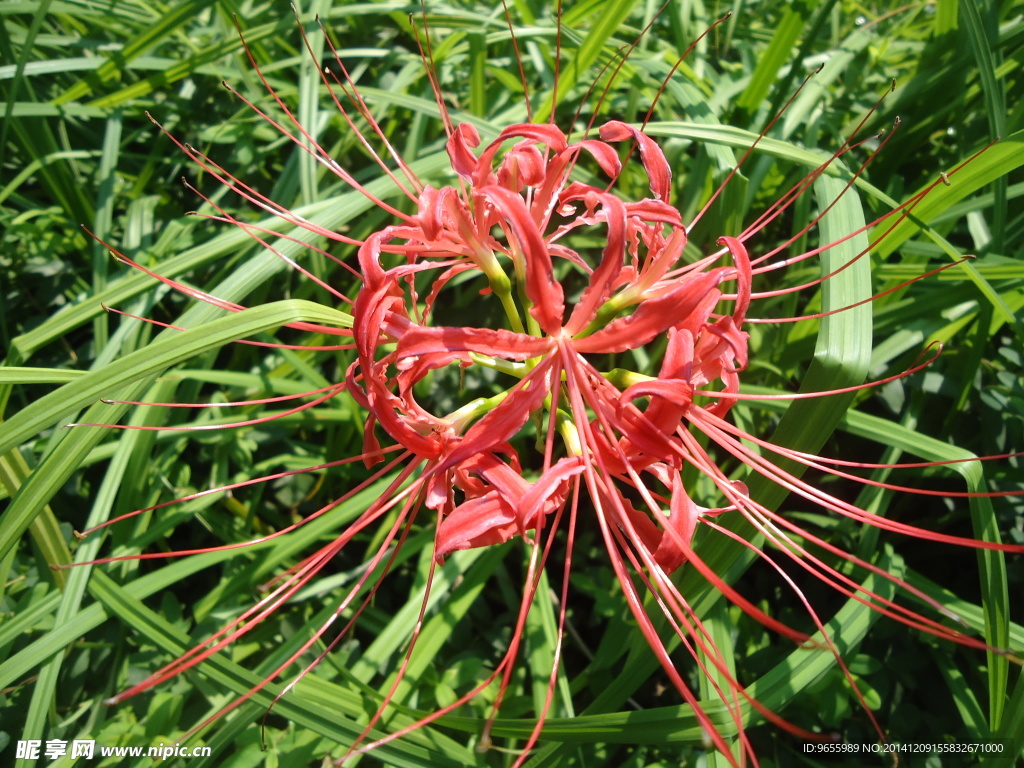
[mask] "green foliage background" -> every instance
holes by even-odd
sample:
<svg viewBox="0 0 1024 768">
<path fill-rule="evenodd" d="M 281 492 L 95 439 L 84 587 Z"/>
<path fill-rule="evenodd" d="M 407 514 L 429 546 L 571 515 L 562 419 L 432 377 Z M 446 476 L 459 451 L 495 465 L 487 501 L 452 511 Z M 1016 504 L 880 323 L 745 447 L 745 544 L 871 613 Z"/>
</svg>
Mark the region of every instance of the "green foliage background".
<svg viewBox="0 0 1024 768">
<path fill-rule="evenodd" d="M 260 106 L 272 106 L 241 46 L 233 14 L 269 83 L 331 154 L 377 193 L 398 199 L 329 100 L 285 2 L 0 1 L 0 225 L 2 233 L 0 428 L 0 754 L 7 765 L 17 739 L 92 738 L 107 746 L 170 743 L 277 666 L 335 607 L 376 542 L 359 538 L 292 604 L 196 671 L 113 708 L 100 703 L 210 634 L 258 599 L 260 585 L 339 532 L 380 489 L 372 488 L 290 537 L 255 549 L 52 571 L 50 565 L 128 553 L 178 550 L 246 540 L 286 525 L 342 494 L 365 476 L 357 466 L 296 476 L 145 515 L 78 542 L 71 531 L 192 492 L 358 454 L 363 416 L 346 395 L 324 407 L 249 428 L 196 433 L 57 428 L 71 421 L 163 426 L 208 425 L 239 419 L 238 410 L 108 406 L 99 397 L 166 402 L 221 402 L 308 391 L 340 380 L 348 360 L 335 352 L 275 352 L 229 343 L 232 339 L 295 340 L 277 327 L 295 319 L 339 322 L 334 300 L 237 229 L 183 213 L 205 204 L 178 182 L 181 176 L 238 216 L 286 231 L 189 162 L 147 118 L 146 113 L 284 207 L 359 238 L 388 223 L 380 213 L 224 90 L 222 79 Z M 869 221 L 1001 137 L 875 248 L 870 270 L 876 292 L 967 252 L 979 259 L 887 296 L 856 324 L 875 341 L 857 362 L 873 379 L 902 370 L 934 339 L 950 344 L 929 372 L 859 396 L 850 411 L 828 404 L 839 430 L 806 415 L 782 423 L 779 439 L 821 445 L 823 454 L 885 462 L 991 454 L 1024 449 L 1024 262 L 1024 84 L 1024 5 L 970 0 L 901 4 L 671 1 L 622 70 L 601 69 L 654 16 L 656 3 L 591 0 L 566 5 L 557 118 L 642 119 L 679 53 L 722 12 L 734 14 L 700 43 L 665 89 L 650 127 L 674 166 L 676 204 L 691 218 L 807 72 L 823 64 L 692 237 L 694 252 L 739 229 L 837 148 L 895 78 L 896 85 L 862 134 L 902 125 L 856 186 Z M 670 694 L 623 602 L 592 531 L 575 561 L 572 631 L 553 718 L 530 766 L 661 766 L 723 762 L 704 754 L 693 715 Z M 258 725 L 278 685 L 201 734 L 214 753 L 188 766 L 316 765 L 357 734 L 402 660 L 431 556 L 428 522 L 407 542 L 356 631 Z M 1018 666 L 915 633 L 807 582 L 801 584 L 827 618 L 874 713 L 896 742 L 1005 740 L 1008 753 L 1020 754 L 1024 737 L 1024 685 Z M 514 544 L 454 555 L 438 573 L 426 627 L 387 729 L 451 701 L 487 672 L 507 643 L 521 588 L 523 551 Z M 323 56 L 315 15 L 323 19 L 389 139 L 424 179 L 449 179 L 440 122 L 409 20 L 420 8 L 396 2 L 337 3 L 302 3 L 301 24 Z M 779 509 L 938 598 L 992 645 L 1024 651 L 1024 561 L 878 535 L 789 499 Z M 682 582 L 744 679 L 792 722 L 858 742 L 876 738 L 832 659 L 782 642 L 685 573 Z M 473 121 L 486 139 L 526 117 L 523 90 L 500 5 L 429 2 L 432 55 L 454 118 Z M 506 765 L 543 695 L 554 642 L 554 607 L 543 599 L 529 619 L 524 657 L 494 732 L 501 750 L 472 750 L 494 688 L 462 713 L 378 751 L 363 762 L 410 766 Z M 776 390 L 858 376 L 847 369 L 849 329 L 808 322 L 756 331 L 748 385 Z M 943 532 L 1024 543 L 1024 507 L 1019 500 L 928 502 L 814 478 L 865 508 Z M 535 113 L 545 114 L 554 98 L 555 11 L 551 3 L 522 0 L 511 5 Z M 797 626 L 810 626 L 801 604 L 763 567 L 737 561 L 722 543 L 706 536 L 706 549 L 759 605 Z M 1020 489 L 1024 473 L 1015 460 L 949 471 L 902 474 L 895 481 L 951 489 Z M 256 309 L 236 316 L 192 303 L 111 257 L 80 225 L 149 268 Z M 764 765 L 815 765 L 797 741 L 751 718 L 750 734 Z M 835 296 L 779 300 L 759 311 L 778 317 L 850 302 L 838 282 Z M 773 434 L 784 406 L 737 407 L 737 422 L 756 434 Z M 765 249 L 782 240 L 817 209 L 810 195 L 757 241 Z M 284 240 L 279 247 L 354 296 L 350 278 Z M 194 330 L 178 333 L 103 311 L 106 305 Z M 777 285 L 805 283 L 816 266 L 790 270 Z M 852 201 L 829 224 L 842 232 L 857 214 Z M 273 412 L 260 406 L 243 409 L 247 419 Z M 709 710 L 722 711 L 705 685 Z"/>
</svg>

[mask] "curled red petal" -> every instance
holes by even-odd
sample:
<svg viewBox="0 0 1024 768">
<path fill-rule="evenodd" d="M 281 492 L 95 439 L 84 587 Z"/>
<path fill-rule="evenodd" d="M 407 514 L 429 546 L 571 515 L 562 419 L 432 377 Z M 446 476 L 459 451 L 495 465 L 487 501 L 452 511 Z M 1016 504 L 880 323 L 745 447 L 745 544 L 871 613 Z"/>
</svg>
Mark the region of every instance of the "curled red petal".
<svg viewBox="0 0 1024 768">
<path fill-rule="evenodd" d="M 515 468 L 497 456 L 494 452 L 489 451 L 471 457 L 461 465 L 459 469 L 471 469 L 482 476 L 490 488 L 499 493 L 514 507 L 518 504 L 519 499 L 527 493 L 530 483 L 522 477 L 521 467 L 518 467 L 518 458 Z"/>
<path fill-rule="evenodd" d="M 628 216 L 648 222 L 664 223 L 676 227 L 683 228 L 681 213 L 669 203 L 660 200 L 648 199 L 625 203 Z"/>
<path fill-rule="evenodd" d="M 523 529 L 532 529 L 537 527 L 543 515 L 565 500 L 570 480 L 584 471 L 585 467 L 582 457 L 573 456 L 561 459 L 544 472 L 541 476 L 520 499 L 517 506 L 517 516 Z"/>
<path fill-rule="evenodd" d="M 666 159 L 659 145 L 639 129 L 620 121 L 610 121 L 601 126 L 599 134 L 602 139 L 608 141 L 623 141 L 632 137 L 638 144 L 642 163 L 649 176 L 651 190 L 657 198 L 668 203 L 671 185 L 671 172 Z"/>
<path fill-rule="evenodd" d="M 442 468 L 458 465 L 472 455 L 489 451 L 499 444 L 506 442 L 522 428 L 532 412 L 540 407 L 551 388 L 550 380 L 553 366 L 553 358 L 548 358 L 516 385 L 501 403 L 482 417 L 468 429 L 464 436 L 445 458 Z"/>
<path fill-rule="evenodd" d="M 504 129 L 494 141 L 485 148 L 479 159 L 473 180 L 474 186 L 482 186 L 487 184 L 494 158 L 504 142 L 512 138 L 524 138 L 530 142 L 543 144 L 551 149 L 556 155 L 561 153 L 565 150 L 567 143 L 565 135 L 557 126 L 549 124 L 520 123 L 511 125 Z"/>
<path fill-rule="evenodd" d="M 564 294 L 560 283 L 555 279 L 550 254 L 541 232 L 531 216 L 522 197 L 515 193 L 495 185 L 489 185 L 480 189 L 479 193 L 495 208 L 509 226 L 525 259 L 526 277 L 525 293 L 532 303 L 529 312 L 548 335 L 556 335 L 561 326 L 564 313 Z"/>
<path fill-rule="evenodd" d="M 576 351 L 582 353 L 614 353 L 636 348 L 648 343 L 670 327 L 685 325 L 691 314 L 702 305 L 714 305 L 720 295 L 717 286 L 724 278 L 723 269 L 717 269 L 689 279 L 661 296 L 649 299 L 642 303 L 632 315 L 614 320 L 606 326 L 589 336 L 582 338 L 574 338 L 572 344 Z"/>
<path fill-rule="evenodd" d="M 615 149 L 603 142 L 590 139 L 582 141 L 572 145 L 568 148 L 569 152 L 579 149 L 586 151 L 593 157 L 604 172 L 612 178 L 617 178 L 622 168 L 621 162 Z"/>
<path fill-rule="evenodd" d="M 426 240 L 435 240 L 442 232 L 442 216 L 444 205 L 441 192 L 427 184 L 421 192 L 419 198 L 419 213 L 415 218 L 422 228 Z"/>
<path fill-rule="evenodd" d="M 413 357 L 449 356 L 454 353 L 462 359 L 468 359 L 468 353 L 472 352 L 504 359 L 521 361 L 544 354 L 552 348 L 552 339 L 526 335 L 502 329 L 463 327 L 411 325 L 402 335 L 396 351 L 400 367 Z"/>
<path fill-rule="evenodd" d="M 590 281 L 579 301 L 575 306 L 565 327 L 565 334 L 574 335 L 583 330 L 595 317 L 599 309 L 608 299 L 621 273 L 625 255 L 626 209 L 620 200 L 612 194 L 597 192 L 592 192 L 593 197 L 601 204 L 608 230 L 601 263 L 591 276 Z"/>
<path fill-rule="evenodd" d="M 737 293 L 736 306 L 733 315 L 737 322 L 741 322 L 745 316 L 751 300 L 751 292 L 752 270 L 749 256 L 745 247 L 737 238 L 730 236 L 719 237 L 718 243 L 727 247 L 731 254 L 736 265 L 737 275 Z"/>
<path fill-rule="evenodd" d="M 478 498 L 469 500 L 457 506 L 445 516 L 439 525 L 435 545 L 435 557 L 439 559 L 455 551 L 503 543 L 517 533 L 516 512 L 498 492 L 492 491 Z"/>
<path fill-rule="evenodd" d="M 479 164 L 478 159 L 471 150 L 480 145 L 481 141 L 478 130 L 470 123 L 460 123 L 455 129 L 447 143 L 447 151 L 452 163 L 452 167 L 456 173 L 467 181 L 472 182 Z"/>
<path fill-rule="evenodd" d="M 685 491 L 680 472 L 673 469 L 671 488 L 670 511 L 668 519 L 664 521 L 666 529 L 670 529 L 677 535 L 675 536 L 666 531 L 662 533 L 661 539 L 654 553 L 655 561 L 669 574 L 678 569 L 687 559 L 686 553 L 696 528 L 699 509 Z M 687 546 L 681 546 L 680 541 Z"/>
<path fill-rule="evenodd" d="M 537 186 L 545 180 L 545 164 L 543 156 L 534 144 L 525 142 L 514 146 L 506 155 L 497 174 L 497 181 L 500 186 L 518 192 L 522 190 L 524 186 Z"/>
<path fill-rule="evenodd" d="M 688 382 L 681 379 L 656 379 L 648 381 L 640 382 L 628 387 L 622 394 L 622 405 L 643 396 L 664 398 L 680 405 L 692 403 L 693 388 Z"/>
</svg>

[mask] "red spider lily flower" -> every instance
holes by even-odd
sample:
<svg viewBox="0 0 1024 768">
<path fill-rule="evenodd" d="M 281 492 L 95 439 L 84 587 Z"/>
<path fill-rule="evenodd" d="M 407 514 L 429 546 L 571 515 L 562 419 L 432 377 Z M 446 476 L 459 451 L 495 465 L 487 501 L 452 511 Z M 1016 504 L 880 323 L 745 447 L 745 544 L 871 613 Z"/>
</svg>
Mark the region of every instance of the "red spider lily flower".
<svg viewBox="0 0 1024 768">
<path fill-rule="evenodd" d="M 720 466 L 723 455 L 829 513 L 878 528 L 943 544 L 1020 553 L 1024 547 L 940 533 L 882 517 L 802 480 L 795 464 L 891 490 L 930 494 L 846 471 L 895 467 L 824 459 L 761 440 L 730 418 L 738 401 L 756 398 L 739 386 L 750 357 L 748 329 L 753 302 L 779 293 L 754 291 L 757 276 L 812 258 L 836 243 L 777 259 L 779 249 L 752 255 L 751 240 L 790 207 L 852 142 L 802 180 L 746 232 L 721 235 L 718 251 L 696 259 L 688 248 L 692 228 L 672 202 L 672 172 L 660 145 L 641 128 L 614 119 L 577 138 L 551 123 L 511 124 L 485 145 L 471 123 L 453 124 L 438 93 L 438 104 L 450 129 L 446 148 L 457 182 L 438 188 L 425 183 L 395 154 L 395 168 L 372 154 L 416 209 L 411 215 L 373 195 L 323 150 L 271 90 L 293 127 L 280 124 L 253 104 L 252 108 L 394 219 L 363 241 L 335 233 L 282 209 L 188 145 L 178 144 L 186 154 L 249 201 L 310 233 L 354 248 L 361 282 L 357 295 L 347 296 L 305 271 L 350 308 L 351 329 L 297 323 L 294 328 L 342 337 L 334 348 L 355 351 L 344 381 L 314 393 L 299 411 L 346 392 L 365 410 L 364 453 L 344 461 L 382 464 L 344 500 L 386 477 L 388 487 L 335 539 L 274 580 L 258 603 L 191 651 L 113 698 L 120 702 L 191 668 L 239 639 L 291 599 L 361 532 L 383 525 L 378 548 L 331 618 L 260 685 L 213 716 L 232 709 L 304 658 L 347 612 L 355 613 L 300 676 L 345 636 L 378 588 L 370 578 L 388 570 L 417 521 L 433 527 L 433 554 L 438 563 L 456 551 L 520 540 L 529 552 L 521 605 L 507 650 L 489 676 L 453 703 L 386 736 L 374 730 L 397 692 L 418 639 L 427 597 L 400 670 L 373 715 L 338 762 L 373 749 L 452 712 L 499 679 L 498 697 L 478 744 L 491 744 L 491 728 L 511 680 L 525 625 L 557 538 L 565 537 L 555 660 L 536 725 L 513 764 L 522 766 L 539 738 L 554 696 L 570 594 L 574 541 L 585 518 L 597 530 L 630 611 L 672 686 L 693 710 L 709 741 L 732 766 L 757 761 L 744 729 L 749 710 L 804 739 L 824 738 L 770 710 L 736 677 L 698 610 L 672 574 L 689 568 L 762 625 L 796 643 L 830 652 L 858 695 L 856 682 L 824 622 L 784 567 L 804 571 L 844 595 L 914 628 L 966 646 L 1010 656 L 946 622 L 931 618 L 857 582 L 838 561 L 879 577 L 948 617 L 940 603 L 883 568 L 826 540 L 765 504 Z M 701 527 L 733 540 L 777 571 L 805 606 L 822 640 L 783 623 L 746 597 L 705 560 L 694 536 Z M 491 374 L 504 388 L 449 409 L 431 405 L 434 381 L 447 368 Z M 342 77 L 323 74 L 324 83 L 365 148 L 385 135 L 341 65 Z M 501 323 L 447 325 L 436 318 L 447 297 L 474 285 Z M 683 644 L 720 699 L 738 750 L 692 688 L 671 650 Z M 619 188 L 627 164 L 641 168 L 649 191 L 638 197 Z M 864 389 L 912 374 L 935 359 L 933 355 L 908 371 L 879 381 L 832 391 L 781 396 L 792 399 Z M 177 290 L 234 312 L 236 305 L 145 270 Z M 269 233 L 219 210 L 217 218 L 236 225 L 270 249 Z M 616 361 L 641 350 L 658 362 L 648 370 L 625 370 Z M 923 193 L 872 223 L 886 229 L 907 216 Z M 332 509 L 340 500 L 262 540 L 283 535 Z M 742 517 L 759 540 L 743 537 L 729 521 Z M 696 475 L 713 492 L 696 497 L 691 480 Z M 356 117 L 369 123 L 369 137 L 358 133 Z M 865 705 L 880 739 L 886 734 Z M 808 289 L 834 276 L 800 285 Z"/>
</svg>

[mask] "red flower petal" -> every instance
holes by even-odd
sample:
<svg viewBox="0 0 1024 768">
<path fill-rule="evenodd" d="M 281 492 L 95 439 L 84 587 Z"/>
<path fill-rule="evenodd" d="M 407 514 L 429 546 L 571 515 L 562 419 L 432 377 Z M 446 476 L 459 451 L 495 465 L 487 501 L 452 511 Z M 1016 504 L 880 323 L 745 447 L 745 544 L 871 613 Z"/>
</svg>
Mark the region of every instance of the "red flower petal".
<svg viewBox="0 0 1024 768">
<path fill-rule="evenodd" d="M 632 315 L 614 320 L 602 329 L 587 337 L 572 340 L 573 346 L 579 353 L 613 353 L 634 349 L 647 343 L 671 327 L 684 324 L 692 313 L 703 305 L 713 307 L 721 295 L 716 286 L 726 277 L 722 268 L 693 277 L 661 296 L 649 299 L 640 305 Z"/>
<path fill-rule="evenodd" d="M 493 491 L 481 497 L 464 502 L 446 515 L 439 525 L 435 545 L 435 558 L 440 559 L 454 551 L 499 544 L 509 540 L 518 530 L 515 510 L 497 492 Z"/>
<path fill-rule="evenodd" d="M 571 335 L 579 333 L 593 320 L 601 306 L 607 301 L 622 270 L 625 254 L 625 236 L 626 212 L 625 207 L 619 199 L 613 195 L 593 191 L 591 195 L 600 202 L 608 230 L 601 263 L 596 271 L 592 274 L 591 279 L 580 300 L 576 305 L 565 327 L 565 333 Z"/>
<path fill-rule="evenodd" d="M 564 310 L 564 294 L 561 286 L 554 276 L 550 254 L 542 235 L 526 207 L 526 203 L 519 195 L 492 184 L 479 190 L 480 195 L 495 208 L 509 226 L 526 260 L 526 293 L 532 304 L 529 310 L 544 332 L 550 335 L 556 335 L 561 327 Z"/>
<path fill-rule="evenodd" d="M 458 175 L 471 183 L 478 167 L 478 158 L 473 154 L 472 149 L 478 147 L 481 141 L 478 130 L 470 123 L 460 123 L 455 129 L 447 143 L 447 151 L 452 163 L 452 167 Z"/>
<path fill-rule="evenodd" d="M 657 198 L 668 203 L 671 185 L 671 172 L 666 159 L 659 145 L 640 130 L 620 121 L 610 121 L 601 126 L 599 134 L 602 139 L 608 141 L 623 141 L 632 137 L 638 144 L 642 163 L 649 176 L 651 189 Z"/>
<path fill-rule="evenodd" d="M 521 361 L 544 354 L 552 348 L 554 342 L 549 338 L 531 336 L 506 330 L 467 327 L 429 326 L 413 325 L 401 335 L 397 349 L 397 359 L 400 365 L 409 364 L 409 358 L 439 356 L 449 356 L 446 364 L 456 357 L 467 360 L 469 351 L 510 360 Z"/>
</svg>

